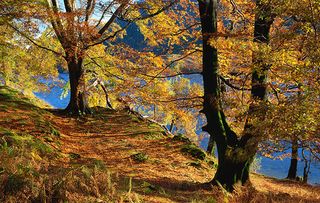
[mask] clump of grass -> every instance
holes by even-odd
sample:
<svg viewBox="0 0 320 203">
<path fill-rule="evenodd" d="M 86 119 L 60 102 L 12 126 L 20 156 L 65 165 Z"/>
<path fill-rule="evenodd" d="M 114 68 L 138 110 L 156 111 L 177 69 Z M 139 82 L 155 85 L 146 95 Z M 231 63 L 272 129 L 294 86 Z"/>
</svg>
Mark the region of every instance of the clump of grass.
<svg viewBox="0 0 320 203">
<path fill-rule="evenodd" d="M 199 169 L 200 168 L 202 167 L 201 163 L 198 161 L 195 161 L 187 163 L 187 165 L 192 166 Z"/>
<path fill-rule="evenodd" d="M 59 137 L 60 137 L 60 132 L 58 130 L 51 126 L 51 130 L 50 128 L 51 132 L 51 136 L 52 135 Z"/>
<path fill-rule="evenodd" d="M 187 143 L 191 144 L 189 143 L 191 143 L 190 139 L 185 136 L 184 135 L 179 133 L 180 134 L 175 135 L 172 139 L 175 141 L 181 141 Z"/>
<path fill-rule="evenodd" d="M 5 111 L 5 113 L 8 109 L 8 106 L 6 105 L 0 105 L 0 111 Z"/>
<path fill-rule="evenodd" d="M 156 140 L 163 139 L 163 137 L 164 137 L 162 133 L 158 132 L 149 132 L 144 135 L 144 139 L 149 140 Z"/>
<path fill-rule="evenodd" d="M 181 148 L 181 152 L 185 154 L 187 154 L 197 159 L 204 160 L 205 160 L 206 156 L 206 153 L 201 149 L 195 145 L 193 144 L 187 144 L 189 145 L 185 145 Z"/>
<path fill-rule="evenodd" d="M 148 160 L 148 158 L 149 158 L 147 154 L 140 152 L 138 153 L 132 154 L 130 157 L 136 162 L 142 163 Z"/>
<path fill-rule="evenodd" d="M 71 159 L 80 159 L 81 157 L 81 155 L 76 153 L 70 152 L 72 153 L 69 153 L 70 160 Z"/>
<path fill-rule="evenodd" d="M 194 199 L 190 202 L 193 203 L 218 203 L 215 198 L 211 197 L 207 197 L 209 198 L 199 199 L 201 200 L 197 199 Z"/>
<path fill-rule="evenodd" d="M 96 167 L 98 169 L 102 170 L 106 170 L 106 166 L 104 162 L 102 160 L 94 159 L 93 159 L 92 163 L 94 167 Z"/>
<path fill-rule="evenodd" d="M 141 119 L 136 116 L 137 115 L 129 114 L 130 118 L 131 116 L 131 121 L 135 123 L 137 123 L 141 122 Z"/>
<path fill-rule="evenodd" d="M 147 194 L 153 193 L 156 192 L 162 194 L 166 194 L 166 193 L 165 189 L 160 186 L 152 184 L 148 182 L 144 181 L 141 186 L 143 188 L 143 192 Z"/>
</svg>

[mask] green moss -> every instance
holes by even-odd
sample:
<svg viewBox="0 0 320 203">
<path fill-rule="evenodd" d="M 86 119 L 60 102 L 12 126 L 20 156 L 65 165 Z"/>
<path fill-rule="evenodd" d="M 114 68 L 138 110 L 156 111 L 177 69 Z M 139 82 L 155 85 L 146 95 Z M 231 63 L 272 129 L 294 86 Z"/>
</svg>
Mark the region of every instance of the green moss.
<svg viewBox="0 0 320 203">
<path fill-rule="evenodd" d="M 8 106 L 6 105 L 0 105 L 0 111 L 7 111 L 8 110 Z"/>
<path fill-rule="evenodd" d="M 201 198 L 192 200 L 191 203 L 217 203 L 217 201 L 212 197 L 208 197 L 210 198 L 203 199 Z M 227 200 L 226 202 L 228 202 Z"/>
<path fill-rule="evenodd" d="M 60 133 L 58 130 L 51 126 L 51 134 L 55 136 L 60 137 L 61 134 Z"/>
<path fill-rule="evenodd" d="M 93 172 L 91 169 L 86 166 L 82 166 L 81 168 L 81 172 L 85 175 L 85 177 L 89 179 L 91 176 Z"/>
<path fill-rule="evenodd" d="M 144 181 L 141 186 L 143 189 L 144 193 L 148 194 L 156 192 L 162 194 L 166 194 L 165 190 L 161 187 L 156 185 L 150 184 L 152 183 L 146 182 Z"/>
<path fill-rule="evenodd" d="M 35 139 L 35 140 L 32 141 L 34 142 L 31 142 L 32 149 L 33 148 L 37 150 L 41 153 L 44 154 L 48 153 L 52 153 L 53 151 L 53 149 L 46 144 L 40 140 L 39 139 Z"/>
<path fill-rule="evenodd" d="M 131 121 L 137 123 L 138 123 L 142 120 L 135 115 L 131 114 L 128 115 L 131 117 Z"/>
<path fill-rule="evenodd" d="M 139 153 L 132 154 L 130 157 L 134 160 L 134 161 L 139 162 L 141 163 L 146 161 L 147 159 L 148 161 L 148 155 L 144 153 L 139 152 Z"/>
<path fill-rule="evenodd" d="M 164 138 L 163 134 L 159 132 L 149 132 L 145 133 L 144 139 L 149 140 L 159 140 Z"/>
<path fill-rule="evenodd" d="M 9 129 L 5 128 L 4 128 L 0 126 L 0 135 L 7 136 L 11 136 L 15 135 L 15 133 Z"/>
<path fill-rule="evenodd" d="M 149 129 L 158 129 L 156 130 L 162 129 L 160 125 L 159 127 L 159 124 L 155 123 L 150 123 L 148 126 Z"/>
<path fill-rule="evenodd" d="M 181 152 L 182 152 L 191 156 L 197 159 L 204 160 L 205 160 L 206 156 L 206 153 L 201 149 L 195 145 L 193 144 L 187 144 L 189 145 L 185 145 L 181 148 Z"/>
<path fill-rule="evenodd" d="M 7 87 L 2 86 L 0 90 L 0 97 L 5 100 L 11 100 L 15 99 L 15 96 L 18 92 L 14 90 Z"/>
<path fill-rule="evenodd" d="M 187 165 L 192 166 L 199 169 L 200 168 L 202 167 L 201 163 L 198 161 L 193 161 L 195 162 L 191 162 L 187 163 Z"/>
<path fill-rule="evenodd" d="M 79 154 L 71 152 L 70 154 L 69 152 L 69 157 L 72 159 L 80 159 L 81 157 Z"/>
<path fill-rule="evenodd" d="M 175 135 L 172 139 L 175 141 L 181 141 L 187 143 L 191 143 L 190 139 L 183 135 L 179 133 L 180 134 Z"/>
<path fill-rule="evenodd" d="M 106 169 L 106 165 L 105 164 L 102 160 L 95 159 L 94 158 L 92 162 L 95 167 L 101 170 L 105 170 Z"/>
</svg>

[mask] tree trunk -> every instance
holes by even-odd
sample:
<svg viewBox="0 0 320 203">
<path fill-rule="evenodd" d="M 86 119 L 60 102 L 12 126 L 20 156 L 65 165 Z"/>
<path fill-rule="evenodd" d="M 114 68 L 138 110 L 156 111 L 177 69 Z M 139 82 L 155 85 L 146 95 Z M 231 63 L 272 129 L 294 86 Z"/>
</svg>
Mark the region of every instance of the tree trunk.
<svg viewBox="0 0 320 203">
<path fill-rule="evenodd" d="M 81 115 L 86 113 L 90 113 L 90 111 L 87 104 L 85 96 L 85 85 L 84 72 L 82 66 L 82 59 L 81 59 L 72 58 L 67 61 L 68 65 L 69 77 L 70 87 L 70 91 L 71 95 L 69 103 L 65 110 L 68 113 L 77 115 Z"/>
<path fill-rule="evenodd" d="M 305 166 L 304 164 L 303 178 L 303 182 L 306 183 L 308 182 L 308 175 L 310 171 L 311 163 L 311 157 L 310 155 L 308 160 L 305 154 L 305 149 L 303 149 L 302 152 L 302 156 L 304 160 Z"/>
<path fill-rule="evenodd" d="M 202 72 L 204 84 L 204 100 L 202 112 L 206 115 L 207 121 L 207 125 L 202 129 L 210 134 L 210 138 L 207 151 L 212 154 L 214 143 L 216 143 L 218 154 L 218 168 L 214 178 L 211 183 L 219 183 L 226 189 L 231 192 L 234 188 L 234 184 L 238 182 L 245 184 L 249 179 L 249 169 L 257 149 L 258 141 L 252 134 L 253 124 L 248 121 L 244 131 L 244 136 L 239 140 L 235 132 L 229 126 L 224 115 L 221 103 L 221 86 L 219 82 L 218 67 L 218 56 L 217 49 L 209 45 L 209 39 L 217 34 L 217 0 L 207 0 L 203 1 L 198 1 L 202 28 L 203 50 L 203 72 Z M 253 71 L 252 82 L 252 89 L 251 94 L 254 99 L 264 100 L 266 95 L 266 75 L 268 66 L 256 58 L 253 61 L 256 67 Z M 269 42 L 269 33 L 270 27 L 273 21 L 269 14 L 264 12 L 262 13 L 258 12 L 256 19 L 254 32 L 255 42 L 264 43 Z M 258 108 L 252 105 L 249 110 L 249 117 L 255 117 Z M 258 0 L 257 0 L 257 9 L 265 10 Z"/>
<path fill-rule="evenodd" d="M 217 49 L 209 45 L 209 39 L 215 35 L 217 31 L 217 27 L 216 10 L 217 2 L 218 1 L 214 0 L 209 2 L 205 1 L 199 1 L 199 6 L 201 21 L 202 28 L 203 48 L 203 70 L 202 72 L 204 84 L 204 98 L 203 111 L 206 115 L 207 121 L 207 125 L 202 129 L 206 131 L 210 134 L 210 136 L 207 151 L 210 155 L 213 151 L 215 140 L 213 130 L 214 122 L 220 120 L 219 117 L 220 116 L 218 111 L 219 105 L 219 94 L 218 71 L 218 60 Z"/>
<path fill-rule="evenodd" d="M 219 82 L 218 67 L 218 56 L 217 49 L 208 44 L 210 37 L 214 37 L 217 32 L 217 16 L 216 12 L 217 6 L 217 0 L 212 0 L 208 1 L 199 1 L 199 7 L 202 27 L 203 49 L 203 66 L 204 96 L 203 110 L 201 111 L 206 115 L 207 121 L 207 125 L 202 128 L 210 134 L 210 138 L 207 151 L 210 153 L 214 153 L 214 145 L 216 142 L 218 154 L 218 169 L 213 181 L 210 183 L 219 183 L 225 188 L 230 191 L 233 190 L 233 187 L 236 182 L 246 182 L 249 174 L 250 157 L 244 156 L 242 154 L 243 150 L 236 148 L 237 139 L 237 135 L 232 131 L 228 125 L 224 114 L 222 110 L 221 99 L 220 95 L 221 91 L 221 87 Z"/>
<path fill-rule="evenodd" d="M 289 169 L 287 178 L 290 179 L 295 180 L 297 177 L 297 172 L 298 156 L 298 142 L 296 138 L 293 138 L 292 141 L 292 151 L 290 167 Z"/>
<path fill-rule="evenodd" d="M 252 163 L 253 157 L 244 152 L 244 150 L 238 147 L 228 147 L 228 148 L 225 153 L 224 156 L 219 155 L 219 163 L 217 171 L 213 180 L 212 179 L 212 183 L 218 183 L 222 185 L 227 191 L 232 191 L 234 190 L 234 186 L 237 182 L 238 183 L 243 185 L 248 182 L 249 179 L 250 165 Z"/>
</svg>

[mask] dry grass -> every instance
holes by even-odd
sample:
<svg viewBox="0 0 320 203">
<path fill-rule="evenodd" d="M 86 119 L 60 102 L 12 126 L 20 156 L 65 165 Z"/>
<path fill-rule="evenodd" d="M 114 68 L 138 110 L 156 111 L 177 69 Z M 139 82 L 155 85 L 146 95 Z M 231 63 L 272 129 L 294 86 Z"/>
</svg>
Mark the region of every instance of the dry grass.
<svg viewBox="0 0 320 203">
<path fill-rule="evenodd" d="M 320 202 L 320 188 L 289 181 L 283 181 L 255 174 L 251 174 L 252 186 L 238 186 L 234 194 L 229 194 L 219 187 L 214 187 L 204 184 L 212 179 L 215 172 L 209 156 L 204 161 L 198 160 L 182 153 L 180 149 L 187 144 L 182 141 L 176 141 L 164 133 L 162 129 L 157 125 L 141 119 L 125 111 L 114 111 L 102 109 L 96 109 L 96 114 L 82 118 L 72 118 L 64 116 L 55 111 L 47 111 L 32 105 L 26 98 L 4 87 L 0 87 L 0 140 L 1 147 L 0 162 L 0 202 L 61 202 L 65 201 L 72 202 L 152 202 L 156 203 L 177 202 L 209 203 L 216 202 Z M 138 161 L 132 157 L 139 153 L 143 155 L 143 161 Z"/>
</svg>

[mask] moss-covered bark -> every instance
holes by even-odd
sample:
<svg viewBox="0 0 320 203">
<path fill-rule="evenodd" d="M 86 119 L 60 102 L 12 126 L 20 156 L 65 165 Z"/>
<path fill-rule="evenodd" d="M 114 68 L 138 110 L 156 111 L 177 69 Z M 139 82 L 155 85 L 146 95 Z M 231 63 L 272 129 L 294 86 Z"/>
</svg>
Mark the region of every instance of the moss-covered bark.
<svg viewBox="0 0 320 203">
<path fill-rule="evenodd" d="M 207 151 L 212 154 L 214 143 L 216 143 L 218 154 L 218 169 L 212 183 L 218 183 L 225 187 L 228 191 L 233 191 L 235 183 L 239 182 L 245 184 L 249 178 L 249 169 L 256 152 L 259 140 L 259 135 L 255 135 L 254 124 L 251 119 L 256 117 L 259 105 L 253 104 L 250 107 L 248 113 L 248 120 L 245 126 L 243 137 L 239 138 L 233 130 L 229 126 L 224 115 L 221 103 L 221 87 L 219 83 L 219 77 L 218 54 L 217 49 L 209 44 L 209 39 L 217 34 L 217 14 L 218 0 L 199 0 L 199 8 L 202 28 L 203 48 L 203 67 L 204 95 L 203 112 L 206 116 L 207 120 L 207 125 L 202 128 L 210 134 L 210 138 Z M 254 68 L 252 74 L 252 87 L 251 94 L 252 98 L 263 102 L 266 97 L 267 85 L 266 81 L 269 65 L 264 63 L 258 56 L 253 57 Z M 271 25 L 273 21 L 269 7 L 263 4 L 258 0 L 257 3 L 257 13 L 255 21 L 254 34 L 254 42 L 266 44 L 269 43 L 269 34 Z"/>
<path fill-rule="evenodd" d="M 90 113 L 90 111 L 85 98 L 85 86 L 84 71 L 82 67 L 82 59 L 80 58 L 73 57 L 69 57 L 67 61 L 68 63 L 69 78 L 70 86 L 70 92 L 71 94 L 69 103 L 65 111 L 68 113 L 79 115 L 78 114 Z"/>
</svg>

